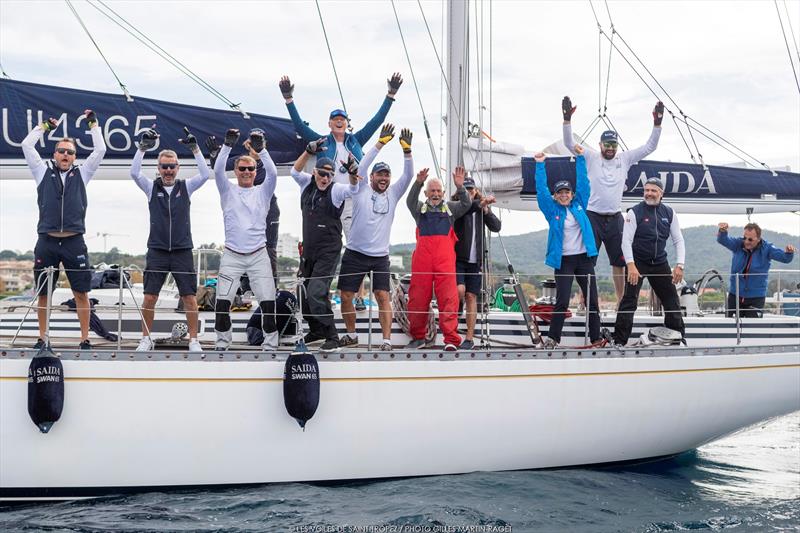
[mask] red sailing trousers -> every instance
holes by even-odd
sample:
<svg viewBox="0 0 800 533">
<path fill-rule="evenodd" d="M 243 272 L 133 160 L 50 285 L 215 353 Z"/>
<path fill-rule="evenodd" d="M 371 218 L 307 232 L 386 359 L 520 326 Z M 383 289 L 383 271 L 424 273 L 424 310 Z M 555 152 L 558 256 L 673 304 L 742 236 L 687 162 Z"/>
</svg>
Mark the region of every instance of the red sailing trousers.
<svg viewBox="0 0 800 533">
<path fill-rule="evenodd" d="M 412 257 L 412 277 L 410 285 L 408 306 L 410 325 L 410 334 L 413 339 L 425 339 L 426 333 L 429 307 L 434 289 L 436 295 L 439 313 L 439 323 L 445 342 L 457 346 L 461 344 L 461 338 L 457 332 L 457 323 L 458 297 L 455 269 L 456 256 L 454 246 L 457 239 L 451 227 L 447 235 L 421 235 L 417 228 L 417 245 Z"/>
</svg>

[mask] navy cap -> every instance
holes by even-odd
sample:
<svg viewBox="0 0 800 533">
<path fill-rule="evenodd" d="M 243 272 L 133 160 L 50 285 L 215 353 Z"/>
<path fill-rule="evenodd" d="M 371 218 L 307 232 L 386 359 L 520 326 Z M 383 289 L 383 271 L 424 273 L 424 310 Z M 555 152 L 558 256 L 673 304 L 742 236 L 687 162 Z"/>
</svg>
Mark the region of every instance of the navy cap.
<svg viewBox="0 0 800 533">
<path fill-rule="evenodd" d="M 570 191 L 574 190 L 573 189 L 572 185 L 569 181 L 565 180 L 561 180 L 557 182 L 556 182 L 553 188 L 554 193 L 556 193 L 561 190 L 566 189 Z"/>
<path fill-rule="evenodd" d="M 463 184 L 464 188 L 468 189 L 472 189 L 476 188 L 475 180 L 470 177 L 466 177 Z"/>
<path fill-rule="evenodd" d="M 389 165 L 387 163 L 383 162 L 377 162 L 372 168 L 372 169 L 371 173 L 375 173 L 383 171 L 387 172 L 391 175 L 391 170 Z"/>
<path fill-rule="evenodd" d="M 657 177 L 651 177 L 646 180 L 645 185 L 653 185 L 657 187 L 663 192 L 664 188 L 663 183 L 661 179 Z"/>
<path fill-rule="evenodd" d="M 261 128 L 254 128 L 250 130 L 249 135 L 251 136 L 255 134 L 265 135 L 265 131 Z"/>
<path fill-rule="evenodd" d="M 601 142 L 612 142 L 617 143 L 618 141 L 618 136 L 616 132 L 612 130 L 605 130 L 601 135 Z"/>
<path fill-rule="evenodd" d="M 344 117 L 345 119 L 349 118 L 347 114 L 344 110 L 340 109 L 334 109 L 330 114 L 329 119 L 332 119 L 338 116 Z"/>
<path fill-rule="evenodd" d="M 318 157 L 314 168 L 321 169 L 326 169 L 332 171 L 335 167 L 334 162 L 330 158 L 324 157 Z"/>
</svg>

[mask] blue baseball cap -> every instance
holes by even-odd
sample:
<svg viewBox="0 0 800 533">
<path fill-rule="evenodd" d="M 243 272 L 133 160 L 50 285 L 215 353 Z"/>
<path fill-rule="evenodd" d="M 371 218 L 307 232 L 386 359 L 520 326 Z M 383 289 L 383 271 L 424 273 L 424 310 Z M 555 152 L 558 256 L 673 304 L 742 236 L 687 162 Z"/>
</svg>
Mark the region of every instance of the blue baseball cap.
<svg viewBox="0 0 800 533">
<path fill-rule="evenodd" d="M 553 188 L 554 193 L 556 193 L 561 190 L 566 189 L 572 192 L 573 190 L 572 184 L 569 181 L 565 180 L 561 180 L 557 182 L 556 182 Z"/>
<path fill-rule="evenodd" d="M 612 130 L 605 130 L 601 135 L 601 142 L 612 142 L 617 143 L 618 141 L 618 136 L 616 132 Z"/>
<path fill-rule="evenodd" d="M 265 135 L 265 131 L 261 128 L 254 128 L 250 130 L 249 135 L 251 136 L 255 134 Z"/>
<path fill-rule="evenodd" d="M 349 118 L 347 114 L 344 110 L 340 109 L 334 109 L 330 114 L 329 119 L 332 119 L 338 116 L 344 117 L 345 119 Z"/>
<path fill-rule="evenodd" d="M 318 157 L 315 166 L 316 169 L 325 169 L 331 171 L 333 171 L 335 168 L 334 162 L 330 158 L 324 157 Z"/>
<path fill-rule="evenodd" d="M 383 162 L 377 162 L 372 168 L 371 174 L 372 173 L 377 173 L 383 171 L 387 172 L 391 175 L 391 170 L 389 165 L 387 163 Z"/>
</svg>

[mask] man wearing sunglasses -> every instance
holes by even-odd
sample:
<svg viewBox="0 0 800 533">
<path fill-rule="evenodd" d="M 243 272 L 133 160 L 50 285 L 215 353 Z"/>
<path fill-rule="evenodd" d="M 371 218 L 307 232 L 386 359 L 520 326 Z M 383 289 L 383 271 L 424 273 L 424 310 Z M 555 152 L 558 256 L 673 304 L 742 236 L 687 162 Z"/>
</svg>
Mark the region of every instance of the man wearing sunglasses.
<svg viewBox="0 0 800 533">
<path fill-rule="evenodd" d="M 41 348 L 45 343 L 47 320 L 47 279 L 42 274 L 47 267 L 63 265 L 75 299 L 81 334 L 80 349 L 92 349 L 88 339 L 90 312 L 88 293 L 91 285 L 91 267 L 87 248 L 84 239 L 87 202 L 86 186 L 98 169 L 107 149 L 95 112 L 86 109 L 83 116 L 92 137 L 93 150 L 82 165 L 75 165 L 77 142 L 70 138 L 62 138 L 56 142 L 52 160 L 48 164 L 43 161 L 36 150 L 36 144 L 42 141 L 44 134 L 49 132 L 48 140 L 60 125 L 54 117 L 33 128 L 21 143 L 26 162 L 37 184 L 37 201 L 39 209 L 39 219 L 37 227 L 38 238 L 34 252 L 35 261 L 34 276 L 37 283 L 39 338 L 34 348 Z M 67 125 L 63 124 L 65 135 Z"/>
<path fill-rule="evenodd" d="M 348 168 L 349 185 L 333 182 L 336 163 L 327 157 L 317 157 L 313 175 L 302 171 L 310 157 L 321 153 L 326 139 L 321 138 L 308 144 L 305 150 L 297 159 L 291 171 L 291 175 L 301 189 L 301 208 L 303 220 L 300 274 L 304 279 L 301 302 L 302 311 L 310 330 L 304 339 L 307 344 L 323 341 L 320 351 L 338 351 L 341 347 L 333 316 L 329 292 L 339 259 L 342 243 L 342 229 L 341 216 L 345 199 L 352 197 L 358 190 L 358 165 L 352 156 L 346 161 L 339 161 Z"/>
<path fill-rule="evenodd" d="M 402 129 L 399 141 L 404 154 L 403 174 L 397 182 L 391 185 L 391 168 L 386 162 L 377 162 L 369 173 L 369 185 L 359 181 L 358 192 L 352 197 L 353 211 L 353 224 L 342 260 L 337 288 L 341 291 L 341 309 L 347 332 L 339 341 L 342 346 L 357 346 L 359 342 L 356 332 L 356 319 L 353 299 L 368 272 L 372 272 L 372 288 L 379 307 L 379 317 L 383 338 L 380 349 L 387 352 L 392 349 L 391 336 L 392 312 L 390 298 L 390 272 L 389 249 L 391 229 L 397 205 L 401 200 L 413 178 L 412 135 L 410 130 Z M 357 175 L 366 175 L 373 161 L 381 149 L 394 138 L 394 126 L 386 123 L 381 130 L 378 141 L 360 162 Z M 427 168 L 421 172 L 427 175 Z"/>
<path fill-rule="evenodd" d="M 790 244 L 782 250 L 771 243 L 762 239 L 760 226 L 755 223 L 748 223 L 744 228 L 743 238 L 735 238 L 728 236 L 729 225 L 722 221 L 718 226 L 717 242 L 727 248 L 733 253 L 731 267 L 731 273 L 727 298 L 727 315 L 733 317 L 736 313 L 738 296 L 739 317 L 761 318 L 768 288 L 768 275 L 772 259 L 784 263 L 790 263 L 794 258 L 795 247 Z"/>
<path fill-rule="evenodd" d="M 196 137 L 185 128 L 186 137 L 177 141 L 191 149 L 199 172 L 188 180 L 177 179 L 180 166 L 176 152 L 169 149 L 161 150 L 158 155 L 157 179 L 151 180 L 141 173 L 142 162 L 147 151 L 155 149 L 160 135 L 153 129 L 146 129 L 140 137 L 138 149 L 134 157 L 130 171 L 131 177 L 148 198 L 150 224 L 144 278 L 144 298 L 142 306 L 142 338 L 136 351 L 150 351 L 153 347 L 151 335 L 154 311 L 162 286 L 169 272 L 173 275 L 186 315 L 189 333 L 189 352 L 202 352 L 202 347 L 197 339 L 198 322 L 196 294 L 197 285 L 192 252 L 193 247 L 190 218 L 191 195 L 207 181 L 210 173 L 204 157 L 198 145 Z"/>
<path fill-rule="evenodd" d="M 626 263 L 626 283 L 623 297 L 618 307 L 613 338 L 615 345 L 624 346 L 627 342 L 631 333 L 643 279 L 647 278 L 652 289 L 661 301 L 664 309 L 664 326 L 685 335 L 684 326 L 679 299 L 675 285 L 683 279 L 685 255 L 685 247 L 677 216 L 673 209 L 661 202 L 664 191 L 662 181 L 658 178 L 648 178 L 644 185 L 644 200 L 627 211 L 622 240 L 622 248 Z M 667 260 L 666 241 L 672 239 L 676 255 L 676 266 L 671 270 Z"/>
<path fill-rule="evenodd" d="M 621 243 L 624 223 L 621 211 L 621 203 L 629 169 L 639 161 L 656 150 L 661 133 L 661 127 L 664 111 L 664 104 L 658 101 L 653 112 L 654 126 L 648 141 L 642 146 L 618 153 L 618 136 L 615 131 L 607 130 L 602 133 L 599 145 L 600 152 L 584 146 L 589 179 L 591 184 L 591 194 L 586 211 L 592 226 L 598 251 L 604 243 L 609 262 L 612 267 L 615 290 L 618 304 L 622 298 L 624 290 L 624 275 L 625 259 L 622 252 Z M 563 127 L 563 142 L 573 155 L 577 155 L 571 127 L 571 118 L 577 107 L 573 106 L 569 97 L 565 96 L 562 101 Z"/>
<path fill-rule="evenodd" d="M 229 129 L 214 165 L 215 180 L 220 196 L 225 232 L 225 244 L 218 277 L 215 312 L 216 350 L 223 351 L 228 349 L 232 341 L 232 325 L 230 319 L 230 307 L 240 285 L 241 276 L 247 273 L 251 288 L 260 306 L 264 336 L 262 350 L 277 350 L 279 337 L 275 321 L 275 286 L 266 245 L 266 219 L 276 183 L 277 169 L 266 149 L 266 140 L 262 132 L 252 132 L 244 146 L 256 152 L 265 170 L 265 179 L 262 185 L 254 186 L 257 166 L 255 159 L 247 155 L 240 156 L 234 168 L 237 184 L 232 184 L 228 181 L 225 170 L 230 151 L 238 141 L 240 134 L 238 129 Z"/>
</svg>

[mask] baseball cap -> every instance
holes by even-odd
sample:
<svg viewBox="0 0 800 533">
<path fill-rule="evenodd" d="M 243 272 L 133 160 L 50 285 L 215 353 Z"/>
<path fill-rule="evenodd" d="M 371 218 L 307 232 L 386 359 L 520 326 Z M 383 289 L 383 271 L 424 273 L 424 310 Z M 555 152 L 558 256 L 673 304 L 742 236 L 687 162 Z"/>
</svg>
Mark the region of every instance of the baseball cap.
<svg viewBox="0 0 800 533">
<path fill-rule="evenodd" d="M 474 189 L 476 186 L 474 179 L 470 177 L 466 177 L 464 180 L 463 186 L 467 189 Z"/>
<path fill-rule="evenodd" d="M 391 174 L 391 170 L 389 165 L 387 163 L 383 162 L 377 162 L 372 168 L 372 173 L 376 173 L 378 172 L 385 171 Z"/>
<path fill-rule="evenodd" d="M 340 109 L 334 109 L 330 114 L 329 119 L 332 119 L 338 116 L 344 117 L 345 119 L 349 118 L 347 114 L 344 110 Z"/>
<path fill-rule="evenodd" d="M 254 128 L 250 130 L 249 135 L 251 136 L 255 134 L 265 135 L 265 131 L 261 128 Z"/>
<path fill-rule="evenodd" d="M 573 190 L 572 184 L 569 181 L 565 180 L 561 180 L 557 182 L 556 182 L 553 188 L 554 193 L 564 189 L 571 191 Z"/>
<path fill-rule="evenodd" d="M 601 142 L 614 142 L 614 143 L 618 142 L 618 137 L 616 132 L 612 130 L 605 130 L 601 135 Z"/>
<path fill-rule="evenodd" d="M 663 191 L 664 189 L 663 183 L 661 179 L 657 177 L 651 177 L 646 180 L 645 185 L 653 185 L 657 187 L 661 190 Z"/>
<path fill-rule="evenodd" d="M 316 162 L 315 168 L 320 169 L 325 169 L 333 171 L 335 167 L 334 163 L 330 158 L 324 157 L 319 157 Z"/>
</svg>

